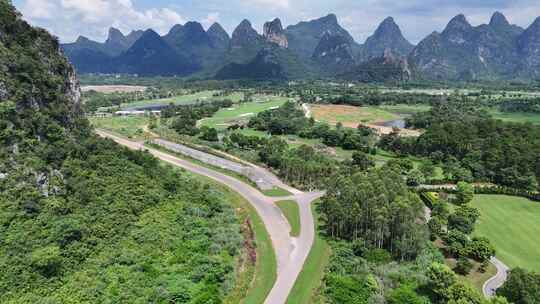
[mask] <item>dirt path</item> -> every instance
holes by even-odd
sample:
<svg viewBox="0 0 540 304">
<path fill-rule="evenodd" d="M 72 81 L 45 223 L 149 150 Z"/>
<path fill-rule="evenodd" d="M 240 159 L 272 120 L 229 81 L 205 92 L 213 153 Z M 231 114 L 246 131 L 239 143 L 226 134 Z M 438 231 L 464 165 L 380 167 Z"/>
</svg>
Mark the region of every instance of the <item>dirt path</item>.
<svg viewBox="0 0 540 304">
<path fill-rule="evenodd" d="M 290 225 L 281 211 L 274 202 L 277 198 L 271 198 L 264 195 L 258 190 L 243 182 L 227 175 L 215 171 L 189 162 L 160 151 L 146 147 L 141 143 L 131 141 L 101 130 L 96 130 L 97 134 L 103 137 L 112 139 L 119 144 L 135 150 L 146 150 L 156 157 L 175 166 L 180 167 L 197 174 L 205 176 L 225 185 L 242 195 L 256 210 L 263 221 L 272 241 L 277 260 L 277 279 L 265 302 L 267 304 L 284 304 L 294 284 L 313 245 L 315 235 L 314 226 L 314 221 L 311 210 L 311 203 L 324 193 L 305 193 L 295 189 L 293 198 L 298 202 L 300 210 L 301 233 L 299 237 L 294 238 L 289 235 Z"/>
</svg>

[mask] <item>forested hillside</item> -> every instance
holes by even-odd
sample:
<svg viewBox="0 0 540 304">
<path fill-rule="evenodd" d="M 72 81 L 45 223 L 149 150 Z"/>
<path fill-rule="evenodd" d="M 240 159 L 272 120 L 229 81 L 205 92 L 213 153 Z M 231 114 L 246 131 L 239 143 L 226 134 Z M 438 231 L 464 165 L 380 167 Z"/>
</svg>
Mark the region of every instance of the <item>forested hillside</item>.
<svg viewBox="0 0 540 304">
<path fill-rule="evenodd" d="M 8 1 L 0 0 L 0 270 L 1 303 L 169 303 L 174 302 L 219 303 L 234 286 L 236 257 L 243 241 L 234 211 L 223 199 L 223 195 L 183 174 L 163 166 L 150 155 L 140 152 L 132 152 L 94 136 L 80 108 L 78 83 L 71 67 L 61 54 L 58 41 L 43 30 L 33 28 L 23 22 Z"/>
</svg>

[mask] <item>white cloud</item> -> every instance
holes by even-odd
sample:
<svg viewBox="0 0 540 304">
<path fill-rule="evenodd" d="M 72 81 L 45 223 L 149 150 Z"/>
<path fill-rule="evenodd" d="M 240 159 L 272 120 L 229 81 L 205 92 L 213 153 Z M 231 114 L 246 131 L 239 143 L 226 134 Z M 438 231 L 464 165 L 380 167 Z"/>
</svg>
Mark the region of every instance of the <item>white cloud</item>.
<svg viewBox="0 0 540 304">
<path fill-rule="evenodd" d="M 287 9 L 291 6 L 289 0 L 246 0 L 248 1 L 243 1 L 247 4 L 249 4 L 260 7 L 262 6 L 264 10 L 265 9 L 269 9 L 267 8 L 274 9 Z"/>
<path fill-rule="evenodd" d="M 167 32 L 173 25 L 187 21 L 177 12 L 169 8 L 154 8 L 142 10 L 135 7 L 131 0 L 25 0 L 21 10 L 24 16 L 31 22 L 37 25 L 45 27 L 58 36 L 65 42 L 75 40 L 80 34 L 93 39 L 102 40 L 106 38 L 107 29 L 111 26 L 116 27 L 126 33 L 135 29 L 144 29 L 151 28 L 163 34 Z"/>
<path fill-rule="evenodd" d="M 213 13 L 209 13 L 201 22 L 204 26 L 208 27 L 217 22 L 220 20 L 220 13 L 216 12 L 211 12 Z"/>
</svg>

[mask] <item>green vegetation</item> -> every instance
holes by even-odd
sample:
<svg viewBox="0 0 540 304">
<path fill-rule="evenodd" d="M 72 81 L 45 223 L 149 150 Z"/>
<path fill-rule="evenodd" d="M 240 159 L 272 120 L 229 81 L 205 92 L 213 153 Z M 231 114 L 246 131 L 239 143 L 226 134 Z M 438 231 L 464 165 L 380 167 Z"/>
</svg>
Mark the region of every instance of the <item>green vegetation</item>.
<svg viewBox="0 0 540 304">
<path fill-rule="evenodd" d="M 291 196 L 292 194 L 288 191 L 284 189 L 277 187 L 273 187 L 273 189 L 269 190 L 263 190 L 262 193 L 267 196 L 272 197 L 282 197 Z"/>
<path fill-rule="evenodd" d="M 125 104 L 121 104 L 120 107 L 121 109 L 151 106 L 157 105 L 161 105 L 165 106 L 170 104 L 179 105 L 188 105 L 203 102 L 210 102 L 219 99 L 219 100 L 228 99 L 234 102 L 240 101 L 243 97 L 243 93 L 233 93 L 224 96 L 218 95 L 219 91 L 203 91 L 194 93 L 191 94 L 181 95 L 168 98 L 157 99 L 153 100 L 154 99 L 132 102 Z"/>
<path fill-rule="evenodd" d="M 480 211 L 481 215 L 478 222 L 475 235 L 487 237 L 492 241 L 497 250 L 497 256 L 508 265 L 512 267 L 520 267 L 536 271 L 540 271 L 540 265 L 537 258 L 540 254 L 540 247 L 538 243 L 531 241 L 531 236 L 540 235 L 540 226 L 538 219 L 540 216 L 540 204 L 523 198 L 498 195 L 476 195 L 471 204 Z"/>
<path fill-rule="evenodd" d="M 512 112 L 502 112 L 497 110 L 493 110 L 489 112 L 493 117 L 495 119 L 499 119 L 507 122 L 522 123 L 526 123 L 528 122 L 534 124 L 540 124 L 540 113 L 534 113 Z"/>
<path fill-rule="evenodd" d="M 298 202 L 290 200 L 282 201 L 276 202 L 276 204 L 281 210 L 289 223 L 291 227 L 290 235 L 294 237 L 298 237 L 301 231 L 301 227 L 299 209 Z"/>
<path fill-rule="evenodd" d="M 252 275 L 246 275 L 243 288 L 238 289 L 237 285 L 237 292 L 227 297 L 224 303 L 236 304 L 242 302 L 248 304 L 258 304 L 262 303 L 274 285 L 277 275 L 277 262 L 271 240 L 262 220 L 259 216 L 254 208 L 241 195 L 222 185 L 206 177 L 190 174 L 196 179 L 220 191 L 226 200 L 242 210 L 238 212 L 241 219 L 249 219 L 252 230 L 255 238 L 256 262 Z M 253 257 L 247 256 L 248 259 Z"/>
<path fill-rule="evenodd" d="M 377 107 L 361 107 L 341 105 L 311 105 L 310 107 L 314 118 L 318 121 L 325 122 L 334 125 L 337 123 L 341 123 L 345 126 L 354 127 L 361 123 L 373 123 L 387 121 L 397 119 L 400 117 L 399 116 Z"/>
<path fill-rule="evenodd" d="M 323 237 L 319 228 L 319 215 L 315 208 L 311 208 L 315 221 L 315 231 L 316 233 L 313 246 L 305 262 L 301 272 L 295 283 L 287 300 L 287 303 L 292 304 L 305 304 L 316 303 L 315 299 L 320 295 L 322 282 L 326 268 L 328 264 L 331 253 L 331 249 L 324 237 Z"/>
<path fill-rule="evenodd" d="M 90 123 L 96 128 L 114 132 L 125 137 L 138 140 L 145 139 L 145 133 L 146 135 L 145 127 L 147 127 L 151 121 L 149 117 L 139 117 L 116 116 L 112 117 L 96 117 L 90 118 Z"/>
<path fill-rule="evenodd" d="M 285 103 L 285 100 L 281 98 L 273 97 L 269 101 L 242 103 L 233 105 L 232 108 L 222 109 L 212 116 L 212 117 L 201 120 L 201 125 L 211 127 L 218 129 L 224 129 L 233 124 L 243 121 L 249 121 L 250 117 L 267 110 L 274 108 L 279 107 Z"/>
</svg>

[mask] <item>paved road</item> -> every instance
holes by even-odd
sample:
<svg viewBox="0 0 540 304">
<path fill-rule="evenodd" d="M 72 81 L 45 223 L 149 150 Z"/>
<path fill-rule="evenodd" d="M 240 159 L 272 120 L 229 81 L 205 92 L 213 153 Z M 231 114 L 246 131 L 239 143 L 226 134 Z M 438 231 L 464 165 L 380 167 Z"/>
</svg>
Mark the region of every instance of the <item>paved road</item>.
<svg viewBox="0 0 540 304">
<path fill-rule="evenodd" d="M 304 193 L 298 190 L 287 187 L 294 194 L 291 198 L 297 200 L 300 210 L 301 232 L 298 238 L 294 238 L 289 235 L 290 226 L 285 217 L 274 202 L 279 199 L 264 196 L 260 191 L 247 184 L 229 176 L 178 158 L 163 152 L 145 147 L 142 143 L 127 140 L 104 131 L 98 130 L 98 134 L 103 137 L 109 138 L 122 145 L 135 150 L 146 150 L 159 159 L 197 174 L 203 175 L 223 184 L 236 191 L 240 194 L 254 207 L 264 223 L 272 241 L 278 264 L 276 281 L 264 304 L 284 304 L 294 284 L 313 245 L 315 235 L 314 226 L 314 221 L 311 210 L 311 202 L 323 195 L 323 193 Z"/>
<path fill-rule="evenodd" d="M 510 269 L 509 267 L 495 257 L 492 257 L 490 261 L 497 269 L 497 274 L 485 282 L 483 286 L 483 292 L 485 297 L 490 298 L 495 296 L 495 292 L 498 288 L 502 286 L 507 279 L 507 274 Z"/>
</svg>

